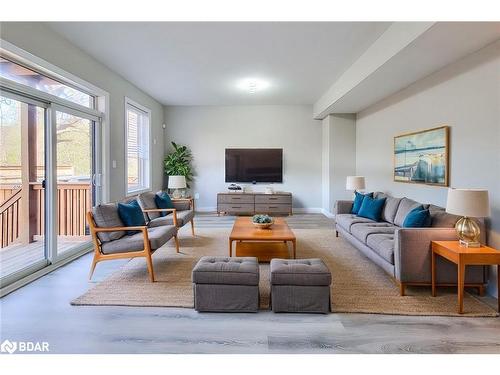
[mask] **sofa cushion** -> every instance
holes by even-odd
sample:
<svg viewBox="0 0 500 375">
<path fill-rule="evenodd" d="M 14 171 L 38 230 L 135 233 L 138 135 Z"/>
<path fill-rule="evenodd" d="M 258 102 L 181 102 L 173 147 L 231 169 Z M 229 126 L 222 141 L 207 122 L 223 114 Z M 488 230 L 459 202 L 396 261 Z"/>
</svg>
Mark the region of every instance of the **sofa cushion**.
<svg viewBox="0 0 500 375">
<path fill-rule="evenodd" d="M 389 223 L 359 223 L 351 226 L 351 234 L 356 238 L 362 242 L 366 244 L 368 239 L 370 235 L 383 233 L 386 234 L 394 234 L 396 227 Z"/>
<path fill-rule="evenodd" d="M 140 206 L 143 210 L 154 209 L 158 208 L 155 202 L 155 198 L 156 194 L 153 192 L 148 192 L 140 194 L 137 198 L 137 202 L 138 201 Z M 161 216 L 159 212 L 149 212 L 144 214 L 147 220 L 152 220 Z"/>
<path fill-rule="evenodd" d="M 402 198 L 395 198 L 380 192 L 374 195 L 376 199 L 385 198 L 386 198 L 385 204 L 383 208 L 381 216 L 381 220 L 388 222 L 393 224 L 396 213 L 400 202 Z"/>
<path fill-rule="evenodd" d="M 214 284 L 237 285 L 250 285 L 254 286 L 259 284 L 259 266 L 256 258 L 252 257 L 222 257 L 204 256 L 196 264 L 192 271 L 192 282 L 196 284 Z"/>
<path fill-rule="evenodd" d="M 374 221 L 366 218 L 358 217 L 357 215 L 349 214 L 337 214 L 335 218 L 336 224 L 338 225 L 348 232 L 352 231 L 351 230 L 351 226 L 354 224 L 359 223 L 374 223 Z"/>
<path fill-rule="evenodd" d="M 367 239 L 367 245 L 376 253 L 391 264 L 394 264 L 394 234 L 382 233 L 377 233 L 375 234 L 371 234 Z"/>
<path fill-rule="evenodd" d="M 431 226 L 434 227 L 450 228 L 454 228 L 456 223 L 460 218 L 459 216 L 450 214 L 446 212 L 444 208 L 433 205 L 429 205 L 429 210 L 431 218 Z"/>
<path fill-rule="evenodd" d="M 174 208 L 174 206 L 170 197 L 166 192 L 160 192 L 155 195 L 154 199 L 157 207 L 163 209 L 170 209 Z M 166 216 L 171 213 L 169 212 L 160 212 L 160 216 L 162 217 Z"/>
<path fill-rule="evenodd" d="M 376 199 L 368 196 L 365 196 L 362 203 L 358 213 L 358 216 L 364 217 L 375 221 L 379 221 L 381 216 L 382 210 L 385 203 L 385 198 Z"/>
<path fill-rule="evenodd" d="M 399 204 L 394 220 L 394 224 L 402 228 L 404 220 L 410 211 L 417 207 L 421 206 L 425 209 L 429 206 L 427 205 L 423 205 L 420 203 L 410 199 L 406 198 L 402 198 Z"/>
<path fill-rule="evenodd" d="M 181 227 L 186 224 L 194 218 L 194 211 L 190 210 L 176 212 L 177 218 L 177 226 Z M 159 217 L 150 221 L 148 224 L 150 227 L 154 227 L 164 225 L 173 225 L 173 215 L 167 215 L 169 216 Z"/>
<path fill-rule="evenodd" d="M 137 200 L 134 200 L 129 203 L 118 203 L 118 213 L 125 226 L 129 227 L 134 226 L 145 226 L 146 224 L 144 216 L 141 208 Z M 140 231 L 134 230 L 128 230 L 126 235 L 132 235 Z"/>
<path fill-rule="evenodd" d="M 286 285 L 309 286 L 330 286 L 332 279 L 331 274 L 328 268 L 321 259 L 314 258 L 312 259 L 272 259 L 270 263 L 270 271 L 271 275 L 270 279 L 271 285 Z"/>
<path fill-rule="evenodd" d="M 366 196 L 373 198 L 373 193 L 364 194 L 357 192 L 355 192 L 355 198 L 351 209 L 351 213 L 354 214 L 358 214 L 360 208 L 365 197 Z"/>
<path fill-rule="evenodd" d="M 124 224 L 119 215 L 117 205 L 114 203 L 110 203 L 106 204 L 101 204 L 96 206 L 92 208 L 93 217 L 96 225 L 99 227 L 109 228 L 110 227 L 123 227 Z M 106 242 L 119 239 L 125 235 L 125 231 L 118 231 L 114 232 L 98 232 L 97 236 L 103 243 Z"/>
<path fill-rule="evenodd" d="M 403 223 L 403 228 L 416 228 L 431 227 L 431 217 L 428 209 L 424 209 L 423 206 L 418 206 L 408 213 Z"/>
</svg>

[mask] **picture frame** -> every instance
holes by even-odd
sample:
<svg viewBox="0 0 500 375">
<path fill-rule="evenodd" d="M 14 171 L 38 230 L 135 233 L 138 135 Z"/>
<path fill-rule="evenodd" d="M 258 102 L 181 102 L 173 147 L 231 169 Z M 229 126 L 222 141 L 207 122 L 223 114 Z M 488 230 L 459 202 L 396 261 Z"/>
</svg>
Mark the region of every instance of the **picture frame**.
<svg viewBox="0 0 500 375">
<path fill-rule="evenodd" d="M 449 126 L 444 125 L 437 127 L 398 135 L 394 137 L 393 160 L 393 178 L 394 182 L 398 182 L 429 185 L 447 187 L 449 186 Z"/>
</svg>

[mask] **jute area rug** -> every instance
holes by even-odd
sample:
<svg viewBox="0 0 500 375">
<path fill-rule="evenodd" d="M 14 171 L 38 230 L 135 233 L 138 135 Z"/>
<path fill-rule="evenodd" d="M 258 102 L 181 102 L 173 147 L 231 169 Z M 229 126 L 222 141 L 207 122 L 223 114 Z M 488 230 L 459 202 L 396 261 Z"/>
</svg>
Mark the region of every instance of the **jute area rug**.
<svg viewBox="0 0 500 375">
<path fill-rule="evenodd" d="M 364 313 L 407 315 L 458 316 L 456 289 L 438 289 L 438 297 L 430 297 L 430 288 L 408 288 L 408 296 L 401 297 L 391 277 L 341 238 L 336 238 L 332 229 L 294 229 L 297 240 L 297 258 L 321 258 L 328 266 L 332 273 L 333 279 L 331 290 L 331 311 L 339 313 Z M 193 308 L 193 294 L 191 280 L 191 270 L 199 258 L 205 255 L 215 255 L 226 256 L 228 252 L 228 237 L 231 229 L 223 228 L 198 228 L 196 238 L 182 232 L 180 236 L 181 253 L 176 254 L 172 240 L 153 254 L 156 283 L 149 282 L 145 260 L 141 258 L 131 260 L 116 272 L 70 303 L 74 305 L 102 305 L 176 307 Z M 499 316 L 495 310 L 467 292 L 464 301 L 465 316 L 486 317 Z M 260 279 L 261 309 L 268 309 L 270 288 L 269 281 L 269 264 L 260 264 Z"/>
</svg>

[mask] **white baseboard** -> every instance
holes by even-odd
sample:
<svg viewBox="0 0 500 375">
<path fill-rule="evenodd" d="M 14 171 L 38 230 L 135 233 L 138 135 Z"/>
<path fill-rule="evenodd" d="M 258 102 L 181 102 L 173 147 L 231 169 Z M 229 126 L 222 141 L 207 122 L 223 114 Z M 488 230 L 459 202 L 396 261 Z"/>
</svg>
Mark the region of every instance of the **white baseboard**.
<svg viewBox="0 0 500 375">
<path fill-rule="evenodd" d="M 335 215 L 329 211 L 325 209 L 321 209 L 321 213 L 327 217 L 333 219 L 335 218 Z"/>
</svg>

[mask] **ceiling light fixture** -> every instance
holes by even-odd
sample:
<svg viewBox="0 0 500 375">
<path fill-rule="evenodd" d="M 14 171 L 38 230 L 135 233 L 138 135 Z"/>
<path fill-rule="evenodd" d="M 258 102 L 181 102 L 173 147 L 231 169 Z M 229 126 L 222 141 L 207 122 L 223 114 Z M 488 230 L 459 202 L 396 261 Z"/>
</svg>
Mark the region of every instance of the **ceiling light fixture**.
<svg viewBox="0 0 500 375">
<path fill-rule="evenodd" d="M 267 89 L 270 85 L 269 82 L 260 79 L 254 78 L 245 78 L 247 79 L 242 79 L 237 85 L 238 88 L 242 90 L 247 91 L 251 94 Z"/>
</svg>

